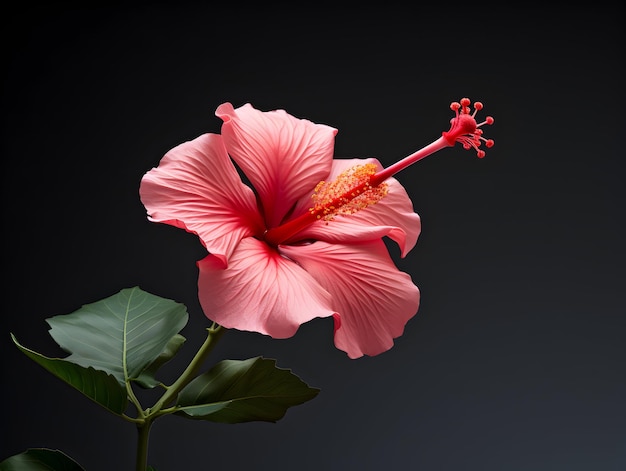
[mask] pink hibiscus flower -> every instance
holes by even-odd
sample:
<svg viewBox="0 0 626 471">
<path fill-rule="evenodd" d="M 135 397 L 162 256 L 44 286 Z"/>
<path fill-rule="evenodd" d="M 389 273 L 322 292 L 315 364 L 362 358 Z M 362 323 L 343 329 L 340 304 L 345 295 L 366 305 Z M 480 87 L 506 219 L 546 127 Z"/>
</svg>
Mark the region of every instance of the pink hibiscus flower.
<svg viewBox="0 0 626 471">
<path fill-rule="evenodd" d="M 294 336 L 300 325 L 313 319 L 334 316 L 334 344 L 351 358 L 376 355 L 389 349 L 419 308 L 420 293 L 408 274 L 398 270 L 388 252 L 382 237 L 387 237 L 396 242 L 403 258 L 415 246 L 420 230 L 420 220 L 406 191 L 392 175 L 421 158 L 456 142 L 475 149 L 482 158 L 481 140 L 490 148 L 494 141 L 482 139 L 480 126 L 494 119 L 477 124 L 473 116 L 483 106 L 478 102 L 472 115 L 469 110 L 469 99 L 451 105 L 456 114 L 450 130 L 432 144 L 386 169 L 376 159 L 333 159 L 336 129 L 292 116 L 281 110 L 262 112 L 247 104 L 235 109 L 229 102 L 219 106 L 215 114 L 223 120 L 221 135 L 208 133 L 173 148 L 141 181 L 140 196 L 151 221 L 173 225 L 197 235 L 209 254 L 199 262 L 199 300 L 207 317 L 226 328 L 258 332 L 278 339 Z M 243 182 L 238 167 L 249 184 Z"/>
</svg>

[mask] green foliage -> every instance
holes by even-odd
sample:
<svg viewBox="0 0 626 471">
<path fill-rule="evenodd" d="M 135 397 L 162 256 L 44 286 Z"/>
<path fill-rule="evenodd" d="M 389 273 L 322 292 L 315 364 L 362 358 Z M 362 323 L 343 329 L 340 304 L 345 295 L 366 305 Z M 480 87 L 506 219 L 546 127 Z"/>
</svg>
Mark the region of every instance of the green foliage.
<svg viewBox="0 0 626 471">
<path fill-rule="evenodd" d="M 188 316 L 185 305 L 150 294 L 135 287 L 122 290 L 118 293 L 95 303 L 84 305 L 75 312 L 46 319 L 50 327 L 50 334 L 60 347 L 70 355 L 64 358 L 50 358 L 21 345 L 12 333 L 11 338 L 20 351 L 51 373 L 111 412 L 136 423 L 140 430 L 149 430 L 153 420 L 165 414 L 175 413 L 186 418 L 225 423 L 238 423 L 254 421 L 276 422 L 283 417 L 289 407 L 301 404 L 317 396 L 319 389 L 311 388 L 289 370 L 276 367 L 275 360 L 257 357 L 246 360 L 222 360 L 207 372 L 194 378 L 206 357 L 225 330 L 220 326 L 209 329 L 209 336 L 187 368 L 173 385 L 166 386 L 156 379 L 156 373 L 164 364 L 176 355 L 186 340 L 179 332 L 187 324 Z M 40 448 L 27 450 L 0 463 L 0 471 L 84 471 L 81 467 L 60 451 Z M 145 388 L 164 387 L 165 392 L 153 407 L 143 410 L 131 386 L 133 382 Z M 130 401 L 137 407 L 139 414 L 135 419 L 124 414 Z M 138 441 L 138 457 L 147 457 L 147 439 Z M 140 465 L 150 471 L 155 468 Z"/>
<path fill-rule="evenodd" d="M 136 382 L 141 386 L 145 388 L 153 388 L 158 385 L 162 384 L 160 381 L 156 380 L 155 375 L 160 367 L 175 356 L 186 340 L 182 335 L 177 334 L 171 338 L 163 352 L 145 369 L 141 373 L 136 379 Z"/>
<path fill-rule="evenodd" d="M 120 383 L 139 377 L 144 369 L 154 363 L 164 352 L 173 338 L 187 323 L 188 315 L 185 306 L 174 301 L 156 296 L 135 287 L 124 289 L 114 295 L 97 302 L 83 306 L 72 314 L 50 317 L 47 321 L 51 327 L 50 334 L 62 349 L 72 353 L 64 359 L 85 367 L 90 367 L 107 372 L 117 378 Z"/>
<path fill-rule="evenodd" d="M 92 367 L 84 367 L 62 359 L 46 357 L 21 345 L 12 333 L 12 340 L 23 353 L 54 375 L 61 379 L 97 403 L 119 416 L 125 411 L 127 403 L 126 389 L 111 375 L 103 371 L 96 370 Z"/>
<path fill-rule="evenodd" d="M 289 407 L 301 404 L 317 396 L 319 389 L 311 388 L 289 370 L 276 367 L 275 360 L 257 357 L 245 360 L 222 360 L 207 372 L 197 377 L 184 388 L 179 397 L 177 405 L 179 409 L 178 414 L 190 418 L 226 423 L 239 423 L 253 421 L 275 422 L 283 417 Z"/>
<path fill-rule="evenodd" d="M 153 295 L 136 287 L 124 289 L 114 295 L 97 302 L 85 305 L 71 314 L 51 317 L 47 321 L 51 327 L 50 334 L 61 347 L 71 354 L 64 358 L 50 358 L 25 347 L 11 334 L 13 341 L 22 352 L 50 372 L 105 408 L 118 415 L 123 414 L 128 404 L 126 382 L 135 379 L 144 387 L 153 387 L 160 384 L 155 378 L 156 370 L 176 354 L 186 339 L 178 333 L 187 322 L 188 316 L 185 305 Z"/>
<path fill-rule="evenodd" d="M 8 458 L 0 463 L 0 471 L 84 471 L 84 469 L 61 451 L 41 448 L 34 448 Z"/>
</svg>

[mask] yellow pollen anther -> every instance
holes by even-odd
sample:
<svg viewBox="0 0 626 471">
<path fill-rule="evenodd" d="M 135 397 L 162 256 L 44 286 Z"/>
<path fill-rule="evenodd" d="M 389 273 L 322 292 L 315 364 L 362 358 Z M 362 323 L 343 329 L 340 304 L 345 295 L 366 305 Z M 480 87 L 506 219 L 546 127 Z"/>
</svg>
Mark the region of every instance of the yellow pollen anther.
<svg viewBox="0 0 626 471">
<path fill-rule="evenodd" d="M 373 187 L 370 183 L 370 179 L 377 171 L 376 165 L 370 163 L 352 167 L 339 174 L 335 180 L 331 182 L 322 181 L 316 187 L 312 196 L 314 205 L 310 210 L 311 214 L 316 214 L 318 219 L 332 221 L 336 215 L 350 215 L 376 203 L 388 194 L 388 186 L 385 182 Z"/>
</svg>

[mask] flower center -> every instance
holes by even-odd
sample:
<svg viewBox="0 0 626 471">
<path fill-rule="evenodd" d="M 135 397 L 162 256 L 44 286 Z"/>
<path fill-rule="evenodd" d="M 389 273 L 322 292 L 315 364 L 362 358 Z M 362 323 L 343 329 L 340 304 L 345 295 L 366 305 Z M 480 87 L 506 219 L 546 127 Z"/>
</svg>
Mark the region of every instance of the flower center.
<svg viewBox="0 0 626 471">
<path fill-rule="evenodd" d="M 279 226 L 266 231 L 262 238 L 269 244 L 275 246 L 287 242 L 306 227 L 320 220 L 327 224 L 339 215 L 347 216 L 371 206 L 385 197 L 388 191 L 387 179 L 416 162 L 446 147 L 453 146 L 458 142 L 466 149 L 474 149 L 480 159 L 485 156 L 485 151 L 480 148 L 483 142 L 488 149 L 494 145 L 494 141 L 483 137 L 482 125 L 492 125 L 494 120 L 490 115 L 482 122 L 477 124 L 475 116 L 483 107 L 482 102 L 474 102 L 473 113 L 470 109 L 471 101 L 466 97 L 457 102 L 451 103 L 450 107 L 456 114 L 450 121 L 451 125 L 447 132 L 443 132 L 441 137 L 423 148 L 378 172 L 374 164 L 357 165 L 344 171 L 332 182 L 322 181 L 316 186 L 312 195 L 313 206 L 305 213 Z"/>
<path fill-rule="evenodd" d="M 384 182 L 372 187 L 371 180 L 376 172 L 376 166 L 370 163 L 368 164 L 354 166 L 344 171 L 332 182 L 321 181 L 316 187 L 312 196 L 314 206 L 308 210 L 317 219 L 322 219 L 328 222 L 333 220 L 336 215 L 349 215 L 374 204 L 386 196 L 388 189 L 388 184 Z"/>
</svg>

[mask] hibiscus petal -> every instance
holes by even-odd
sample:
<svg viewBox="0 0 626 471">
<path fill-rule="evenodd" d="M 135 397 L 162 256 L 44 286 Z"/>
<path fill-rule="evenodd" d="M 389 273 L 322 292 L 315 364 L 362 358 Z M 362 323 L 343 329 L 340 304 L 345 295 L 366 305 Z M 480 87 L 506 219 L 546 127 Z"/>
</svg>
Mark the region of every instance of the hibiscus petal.
<svg viewBox="0 0 626 471">
<path fill-rule="evenodd" d="M 336 129 L 328 126 L 293 117 L 282 110 L 262 112 L 247 104 L 236 109 L 229 103 L 224 103 L 217 108 L 216 115 L 224 121 L 221 132 L 229 154 L 242 170 L 257 192 L 262 202 L 267 228 L 277 226 L 291 210 L 296 201 L 304 195 L 310 195 L 317 183 L 327 176 L 331 167 Z"/>
<path fill-rule="evenodd" d="M 328 317 L 335 313 L 329 308 L 331 300 L 330 294 L 319 285 L 313 277 L 292 261 L 285 258 L 266 244 L 254 238 L 246 238 L 240 243 L 230 259 L 228 268 L 224 269 L 216 258 L 210 255 L 198 262 L 199 274 L 199 299 L 206 316 L 222 326 L 239 330 L 258 332 L 276 338 L 287 338 L 293 336 L 300 325 L 317 317 Z"/>
<path fill-rule="evenodd" d="M 214 255 L 225 265 L 237 244 L 243 238 L 263 231 L 262 221 L 257 208 L 255 195 L 251 189 L 242 182 L 224 147 L 221 136 L 214 134 L 205 134 L 193 140 L 183 143 L 169 151 L 161 160 L 158 167 L 152 169 L 143 176 L 140 187 L 140 196 L 151 221 L 169 224 L 197 234 L 208 251 Z"/>
<path fill-rule="evenodd" d="M 388 185 L 388 194 L 375 204 L 348 216 L 340 215 L 330 222 L 318 221 L 299 233 L 297 238 L 306 239 L 321 240 L 334 243 L 351 243 L 356 241 L 373 240 L 388 236 L 399 245 L 402 258 L 415 246 L 421 230 L 421 224 L 419 215 L 415 213 L 412 202 L 403 186 L 395 178 L 390 178 L 385 181 Z M 383 169 L 378 160 L 371 159 L 335 159 L 328 180 L 332 181 L 343 171 L 356 165 L 363 165 L 367 163 L 375 163 L 379 169 Z M 298 203 L 293 215 L 299 215 L 311 207 L 311 198 L 303 198 Z"/>
<path fill-rule="evenodd" d="M 377 240 L 353 245 L 331 244 L 319 241 L 309 245 L 280 247 L 283 252 L 298 263 L 319 282 L 333 297 L 333 307 L 336 312 L 335 334 L 334 339 L 336 347 L 346 352 L 350 358 L 357 358 L 365 355 L 374 356 L 390 349 L 393 345 L 393 339 L 401 336 L 408 320 L 414 316 L 418 310 L 420 297 L 418 288 L 414 285 L 409 275 L 398 270 L 391 259 L 383 241 Z"/>
</svg>

